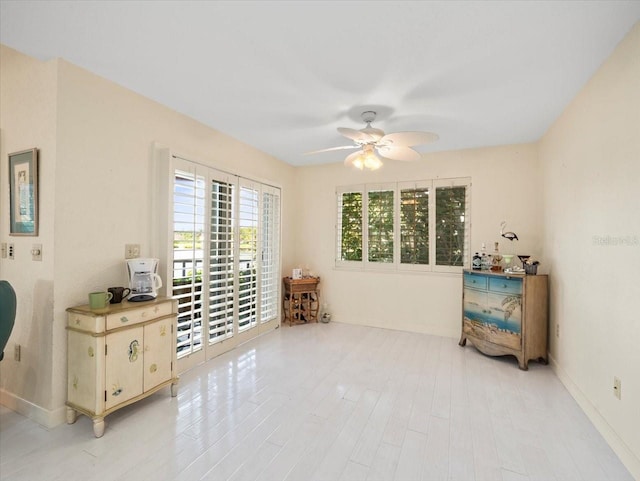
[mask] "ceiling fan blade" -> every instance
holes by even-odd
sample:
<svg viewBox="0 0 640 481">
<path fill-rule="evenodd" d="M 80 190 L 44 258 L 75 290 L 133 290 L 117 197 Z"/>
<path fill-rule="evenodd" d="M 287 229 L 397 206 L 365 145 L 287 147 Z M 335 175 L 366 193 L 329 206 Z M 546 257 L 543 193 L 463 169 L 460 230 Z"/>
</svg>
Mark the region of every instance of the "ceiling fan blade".
<svg viewBox="0 0 640 481">
<path fill-rule="evenodd" d="M 307 152 L 302 155 L 309 155 L 326 152 L 333 151 L 359 148 L 359 146 L 355 145 L 351 146 L 342 146 L 324 149 L 308 152 Z"/>
<path fill-rule="evenodd" d="M 347 166 L 352 166 L 352 163 L 355 158 L 364 153 L 363 149 L 358 151 L 350 154 L 345 158 L 344 163 Z"/>
<path fill-rule="evenodd" d="M 392 145 L 397 147 L 402 146 L 407 146 L 405 147 L 431 143 L 439 139 L 438 135 L 428 132 L 421 132 L 416 131 L 412 132 L 401 132 L 391 133 L 386 135 L 380 139 L 381 144 L 390 141 Z"/>
<path fill-rule="evenodd" d="M 407 161 L 416 161 L 421 159 L 422 157 L 420 153 L 409 147 L 399 146 L 382 146 L 377 149 L 379 154 L 384 157 L 392 160 Z"/>
<path fill-rule="evenodd" d="M 339 133 L 348 138 L 357 142 L 375 142 L 377 139 L 370 135 L 364 132 L 357 130 L 349 128 L 345 128 L 339 127 L 337 129 Z"/>
</svg>

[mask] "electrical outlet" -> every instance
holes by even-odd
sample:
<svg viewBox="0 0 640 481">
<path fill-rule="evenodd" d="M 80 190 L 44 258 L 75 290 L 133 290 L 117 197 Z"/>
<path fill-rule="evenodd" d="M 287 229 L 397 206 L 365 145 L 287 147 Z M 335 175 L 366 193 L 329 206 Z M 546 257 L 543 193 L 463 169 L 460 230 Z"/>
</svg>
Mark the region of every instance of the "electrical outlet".
<svg viewBox="0 0 640 481">
<path fill-rule="evenodd" d="M 126 244 L 125 247 L 125 259 L 129 259 L 138 258 L 140 255 L 140 245 L 138 244 Z"/>
<path fill-rule="evenodd" d="M 615 397 L 616 397 L 621 400 L 621 381 L 618 377 L 614 377 L 613 388 L 613 392 Z"/>
<path fill-rule="evenodd" d="M 21 358 L 21 347 L 19 344 L 15 344 L 14 347 L 14 361 L 19 362 L 20 362 Z"/>
<path fill-rule="evenodd" d="M 1 256 L 2 258 L 6 258 L 7 256 L 7 243 L 2 243 L 1 246 Z"/>
<path fill-rule="evenodd" d="M 11 242 L 8 246 L 8 257 L 9 259 L 13 260 L 15 259 L 15 255 L 14 244 L 12 243 Z"/>
<path fill-rule="evenodd" d="M 560 323 L 556 324 L 556 330 L 555 334 L 557 338 L 559 338 L 560 332 L 560 328 L 559 324 Z"/>
</svg>

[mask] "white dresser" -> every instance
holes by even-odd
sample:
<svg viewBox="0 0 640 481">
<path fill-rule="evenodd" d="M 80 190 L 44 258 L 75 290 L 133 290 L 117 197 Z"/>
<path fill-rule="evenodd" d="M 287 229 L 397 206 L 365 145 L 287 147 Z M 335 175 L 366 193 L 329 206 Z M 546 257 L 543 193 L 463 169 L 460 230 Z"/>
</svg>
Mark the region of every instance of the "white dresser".
<svg viewBox="0 0 640 481">
<path fill-rule="evenodd" d="M 104 433 L 104 417 L 116 410 L 142 399 L 167 386 L 171 385 L 171 395 L 176 397 L 178 378 L 176 374 L 176 341 L 177 301 L 165 297 L 151 301 L 114 304 L 100 310 L 92 310 L 86 305 L 67 309 L 68 361 L 67 423 L 74 423 L 79 413 L 92 417 L 95 437 L 101 437 Z"/>
</svg>

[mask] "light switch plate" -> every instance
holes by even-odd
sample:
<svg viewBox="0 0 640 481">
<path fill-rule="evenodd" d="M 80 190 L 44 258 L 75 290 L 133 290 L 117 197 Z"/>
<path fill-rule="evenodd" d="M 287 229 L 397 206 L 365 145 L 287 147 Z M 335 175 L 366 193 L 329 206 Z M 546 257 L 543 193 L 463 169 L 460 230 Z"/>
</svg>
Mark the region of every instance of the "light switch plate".
<svg viewBox="0 0 640 481">
<path fill-rule="evenodd" d="M 42 261 L 42 244 L 33 244 L 31 252 L 33 262 L 34 261 Z"/>
</svg>

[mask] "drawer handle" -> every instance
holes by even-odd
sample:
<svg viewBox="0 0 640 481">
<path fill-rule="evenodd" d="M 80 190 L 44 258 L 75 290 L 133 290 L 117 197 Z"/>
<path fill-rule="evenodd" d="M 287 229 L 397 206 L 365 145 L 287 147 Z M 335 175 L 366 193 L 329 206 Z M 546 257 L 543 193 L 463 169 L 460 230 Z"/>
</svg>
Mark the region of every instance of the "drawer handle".
<svg viewBox="0 0 640 481">
<path fill-rule="evenodd" d="M 503 288 L 507 288 L 508 287 L 507 284 L 503 284 Z"/>
<path fill-rule="evenodd" d="M 473 282 L 471 283 L 474 283 L 475 285 L 476 281 L 475 279 L 471 281 Z"/>
<path fill-rule="evenodd" d="M 122 323 L 123 322 L 124 323 L 129 321 L 129 320 L 126 316 L 122 316 L 120 319 Z"/>
<path fill-rule="evenodd" d="M 142 311 L 141 313 L 141 317 L 143 317 L 143 318 L 147 316 L 147 312 L 146 311 Z"/>
</svg>

